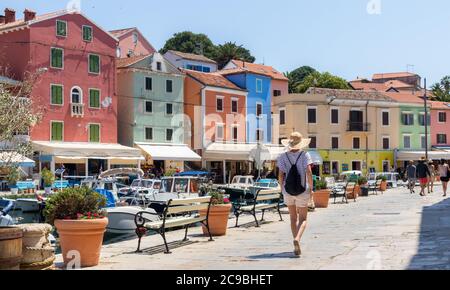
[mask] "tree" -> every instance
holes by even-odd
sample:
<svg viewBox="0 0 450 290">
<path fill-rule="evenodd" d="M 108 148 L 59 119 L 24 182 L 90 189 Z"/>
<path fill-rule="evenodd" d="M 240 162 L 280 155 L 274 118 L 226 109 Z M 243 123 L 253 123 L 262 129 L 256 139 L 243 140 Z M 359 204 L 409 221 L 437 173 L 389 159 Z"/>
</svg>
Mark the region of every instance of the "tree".
<svg viewBox="0 0 450 290">
<path fill-rule="evenodd" d="M 297 89 L 296 89 L 303 81 L 307 76 L 317 71 L 313 68 L 309 66 L 302 66 L 290 72 L 285 73 L 285 75 L 289 80 L 289 93 L 297 93 Z"/>
<path fill-rule="evenodd" d="M 439 101 L 446 102 L 450 102 L 450 76 L 444 76 L 439 83 L 434 84 L 431 88 L 434 97 L 433 98 L 434 100 Z"/>
<path fill-rule="evenodd" d="M 216 47 L 206 34 L 198 34 L 188 31 L 183 31 L 185 32 L 176 33 L 168 40 L 166 42 L 164 46 L 159 52 L 163 54 L 169 50 L 173 50 L 187 53 L 191 53 L 205 56 L 212 59 L 216 56 Z"/>
<path fill-rule="evenodd" d="M 216 53 L 214 59 L 218 64 L 219 69 L 221 69 L 230 61 L 234 59 L 241 60 L 252 63 L 256 60 L 254 56 L 252 56 L 249 50 L 245 48 L 241 45 L 237 45 L 233 42 L 226 42 L 225 44 L 217 46 Z"/>
<path fill-rule="evenodd" d="M 351 89 L 346 80 L 340 77 L 331 74 L 327 72 L 323 73 L 317 72 L 313 72 L 304 79 L 296 88 L 298 93 L 305 93 L 309 88 L 314 87 L 320 88 L 339 89 Z"/>
</svg>

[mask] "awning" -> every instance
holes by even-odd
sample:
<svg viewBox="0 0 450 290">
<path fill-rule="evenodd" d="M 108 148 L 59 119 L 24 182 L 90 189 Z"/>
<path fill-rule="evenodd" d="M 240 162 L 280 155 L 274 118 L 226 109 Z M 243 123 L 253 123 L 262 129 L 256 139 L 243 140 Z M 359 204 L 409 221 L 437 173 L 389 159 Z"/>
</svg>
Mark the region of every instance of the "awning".
<svg viewBox="0 0 450 290">
<path fill-rule="evenodd" d="M 312 160 L 315 165 L 322 165 L 323 163 L 323 159 L 319 152 L 315 151 L 308 151 L 308 153 L 309 153 Z"/>
<path fill-rule="evenodd" d="M 15 152 L 0 152 L 0 166 L 7 164 L 11 164 L 16 165 L 22 167 L 34 167 L 36 163 L 32 160 L 22 155 Z"/>
<path fill-rule="evenodd" d="M 136 147 L 138 148 L 147 154 L 150 155 L 153 160 L 164 161 L 201 161 L 201 157 L 193 151 L 186 145 L 182 144 L 156 144 L 140 143 L 136 143 Z"/>
<path fill-rule="evenodd" d="M 135 160 L 145 160 L 139 149 L 124 146 L 119 144 L 89 143 L 67 142 L 54 142 L 34 141 L 32 144 L 34 150 L 41 152 L 41 154 L 54 156 L 59 159 L 75 160 L 92 159 L 97 159 L 114 160 L 118 159 Z"/>
<path fill-rule="evenodd" d="M 251 156 L 251 152 L 257 148 L 257 144 L 232 143 L 210 143 L 204 151 L 203 158 L 207 160 L 214 161 L 221 161 L 225 160 L 234 161 L 253 161 L 253 158 Z"/>
<path fill-rule="evenodd" d="M 411 160 L 415 161 L 420 160 L 427 155 L 425 151 L 398 151 L 397 156 L 397 160 L 400 161 L 407 161 Z M 439 151 L 429 151 L 428 154 L 428 158 L 434 160 L 446 159 L 446 160 L 450 159 L 450 151 L 441 150 Z"/>
</svg>

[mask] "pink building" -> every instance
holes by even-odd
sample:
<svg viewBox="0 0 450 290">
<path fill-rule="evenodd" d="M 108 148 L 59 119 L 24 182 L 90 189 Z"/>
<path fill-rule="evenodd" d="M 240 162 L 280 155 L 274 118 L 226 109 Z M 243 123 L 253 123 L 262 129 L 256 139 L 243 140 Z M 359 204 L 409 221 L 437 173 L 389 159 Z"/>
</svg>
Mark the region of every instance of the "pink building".
<svg viewBox="0 0 450 290">
<path fill-rule="evenodd" d="M 0 18 L 0 66 L 8 69 L 13 79 L 23 80 L 28 72 L 40 72 L 40 77 L 33 90 L 31 96 L 43 110 L 43 119 L 34 128 L 30 128 L 30 136 L 36 151 L 42 156 L 40 166 L 48 166 L 53 169 L 63 163 L 70 173 L 78 175 L 98 172 L 100 168 L 105 169 L 113 165 L 117 157 L 139 157 L 129 148 L 117 145 L 117 107 L 115 65 L 116 48 L 118 40 L 77 11 L 60 11 L 37 16 L 31 10 L 24 10 L 24 19 L 16 20 L 15 10 L 5 9 L 5 18 Z M 104 144 L 109 144 L 111 150 L 102 150 Z"/>
<path fill-rule="evenodd" d="M 434 102 L 431 102 L 432 106 L 431 115 L 431 138 L 432 146 L 437 148 L 442 147 L 450 147 L 450 104 L 448 103 L 432 101 Z"/>
<path fill-rule="evenodd" d="M 147 40 L 137 28 L 125 28 L 127 29 L 122 29 L 110 31 L 110 33 L 114 36 L 119 40 L 119 44 L 116 55 L 119 58 L 125 58 L 131 56 L 150 55 L 157 51 Z"/>
</svg>

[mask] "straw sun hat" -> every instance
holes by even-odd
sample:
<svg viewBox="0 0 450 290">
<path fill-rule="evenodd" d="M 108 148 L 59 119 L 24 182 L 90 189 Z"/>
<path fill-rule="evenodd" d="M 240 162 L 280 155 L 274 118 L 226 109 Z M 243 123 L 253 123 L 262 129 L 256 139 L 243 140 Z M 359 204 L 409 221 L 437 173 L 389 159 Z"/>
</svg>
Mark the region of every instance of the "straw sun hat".
<svg viewBox="0 0 450 290">
<path fill-rule="evenodd" d="M 290 135 L 289 139 L 285 139 L 281 141 L 282 144 L 290 150 L 301 150 L 309 146 L 311 142 L 311 139 L 307 138 L 303 138 L 302 134 L 298 132 L 295 132 Z"/>
</svg>

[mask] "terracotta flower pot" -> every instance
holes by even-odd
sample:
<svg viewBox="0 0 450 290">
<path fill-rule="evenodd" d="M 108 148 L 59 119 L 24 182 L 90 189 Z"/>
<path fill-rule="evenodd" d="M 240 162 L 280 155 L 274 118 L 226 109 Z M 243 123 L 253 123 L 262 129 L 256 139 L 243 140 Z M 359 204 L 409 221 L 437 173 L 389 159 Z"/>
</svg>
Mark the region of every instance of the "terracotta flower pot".
<svg viewBox="0 0 450 290">
<path fill-rule="evenodd" d="M 331 190 L 327 189 L 325 189 L 321 190 L 315 191 L 313 196 L 314 202 L 316 208 L 328 208 Z"/>
<path fill-rule="evenodd" d="M 383 192 L 387 190 L 387 182 L 386 181 L 382 181 L 380 187 L 380 191 L 384 191 Z"/>
<path fill-rule="evenodd" d="M 359 197 L 361 188 L 360 187 L 359 185 L 355 185 L 354 189 L 348 189 L 347 192 L 347 198 L 350 199 L 355 199 Z"/>
<path fill-rule="evenodd" d="M 213 236 L 222 236 L 226 235 L 228 224 L 228 222 L 230 211 L 233 205 L 229 204 L 219 205 L 211 206 L 209 215 L 208 219 L 210 231 Z M 208 232 L 205 226 L 202 226 L 203 232 L 207 236 Z M 201 210 L 200 213 L 201 216 L 206 216 L 206 210 Z"/>
<path fill-rule="evenodd" d="M 67 257 L 68 252 L 74 250 L 79 252 L 81 261 L 80 262 L 81 267 L 90 267 L 98 265 L 99 261 L 103 238 L 108 222 L 107 217 L 102 219 L 86 220 L 55 220 L 55 226 L 59 235 L 64 262 L 66 264 L 70 262 L 73 258 L 72 256 Z"/>
</svg>

